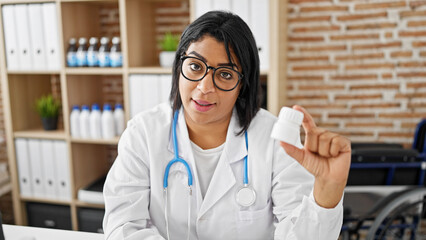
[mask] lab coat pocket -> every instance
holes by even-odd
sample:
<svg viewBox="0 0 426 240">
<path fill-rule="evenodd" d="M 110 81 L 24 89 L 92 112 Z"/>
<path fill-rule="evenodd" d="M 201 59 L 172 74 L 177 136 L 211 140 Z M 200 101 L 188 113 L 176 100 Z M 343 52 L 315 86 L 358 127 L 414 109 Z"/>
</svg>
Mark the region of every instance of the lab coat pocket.
<svg viewBox="0 0 426 240">
<path fill-rule="evenodd" d="M 257 210 L 247 210 L 239 211 L 238 214 L 237 226 L 238 230 L 238 239 L 273 239 L 273 231 L 274 227 L 273 222 L 273 216 L 271 204 L 270 200 L 267 205 L 261 209 Z"/>
</svg>

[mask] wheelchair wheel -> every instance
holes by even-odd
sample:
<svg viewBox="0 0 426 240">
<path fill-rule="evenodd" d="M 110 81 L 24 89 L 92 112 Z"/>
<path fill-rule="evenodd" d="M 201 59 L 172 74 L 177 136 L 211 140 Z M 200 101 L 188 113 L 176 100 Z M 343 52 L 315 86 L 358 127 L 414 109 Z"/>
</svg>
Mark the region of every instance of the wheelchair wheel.
<svg viewBox="0 0 426 240">
<path fill-rule="evenodd" d="M 426 213 L 426 188 L 419 188 L 408 192 L 398 197 L 388 204 L 376 218 L 367 235 L 367 240 L 426 240 L 426 227 L 423 222 L 425 221 Z"/>
</svg>

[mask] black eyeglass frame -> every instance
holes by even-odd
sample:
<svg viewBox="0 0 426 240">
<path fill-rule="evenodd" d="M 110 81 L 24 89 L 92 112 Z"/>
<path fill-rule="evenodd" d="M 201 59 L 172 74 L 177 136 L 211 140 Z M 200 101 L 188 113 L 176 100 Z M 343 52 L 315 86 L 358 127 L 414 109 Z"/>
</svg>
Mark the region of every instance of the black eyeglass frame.
<svg viewBox="0 0 426 240">
<path fill-rule="evenodd" d="M 213 73 L 212 78 L 214 86 L 220 90 L 225 91 L 231 91 L 235 89 L 239 84 L 241 80 L 244 76 L 243 74 L 231 68 L 227 67 L 220 67 L 216 68 L 211 66 L 208 66 L 206 62 L 203 60 L 197 57 L 182 55 L 180 58 L 181 63 L 180 64 L 180 68 L 182 76 L 188 80 L 193 82 L 197 82 L 202 80 L 208 73 L 209 69 L 213 69 Z M 196 80 L 190 79 L 186 76 L 185 75 L 182 70 L 184 60 L 190 58 L 196 59 L 200 61 L 205 64 L 206 68 L 206 70 L 203 76 L 200 78 Z M 217 69 L 226 69 L 231 70 L 237 73 L 238 77 L 238 80 L 236 84 L 233 88 L 227 90 L 219 87 L 216 83 L 214 77 Z"/>
</svg>

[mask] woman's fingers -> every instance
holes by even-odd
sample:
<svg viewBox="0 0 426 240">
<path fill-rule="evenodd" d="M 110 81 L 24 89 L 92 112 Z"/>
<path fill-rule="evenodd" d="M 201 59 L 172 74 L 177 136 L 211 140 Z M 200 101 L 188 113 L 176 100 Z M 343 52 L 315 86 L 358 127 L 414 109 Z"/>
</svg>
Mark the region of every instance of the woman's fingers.
<svg viewBox="0 0 426 240">
<path fill-rule="evenodd" d="M 307 111 L 307 110 L 302 107 L 298 105 L 294 105 L 293 108 L 294 109 L 299 111 L 303 113 L 304 114 L 304 118 L 303 119 L 302 125 L 306 133 L 307 132 L 311 130 L 311 129 L 316 127 L 316 125 L 313 118 Z"/>
</svg>

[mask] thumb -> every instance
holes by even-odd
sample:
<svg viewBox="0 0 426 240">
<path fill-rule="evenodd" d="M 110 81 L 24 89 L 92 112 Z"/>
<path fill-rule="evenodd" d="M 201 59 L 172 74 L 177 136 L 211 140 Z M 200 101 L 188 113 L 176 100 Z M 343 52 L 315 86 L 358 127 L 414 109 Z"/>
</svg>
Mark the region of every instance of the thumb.
<svg viewBox="0 0 426 240">
<path fill-rule="evenodd" d="M 287 154 L 296 160 L 300 163 L 302 163 L 304 158 L 305 153 L 303 149 L 300 149 L 295 146 L 292 145 L 285 142 L 280 141 L 280 144 L 284 149 Z"/>
</svg>

